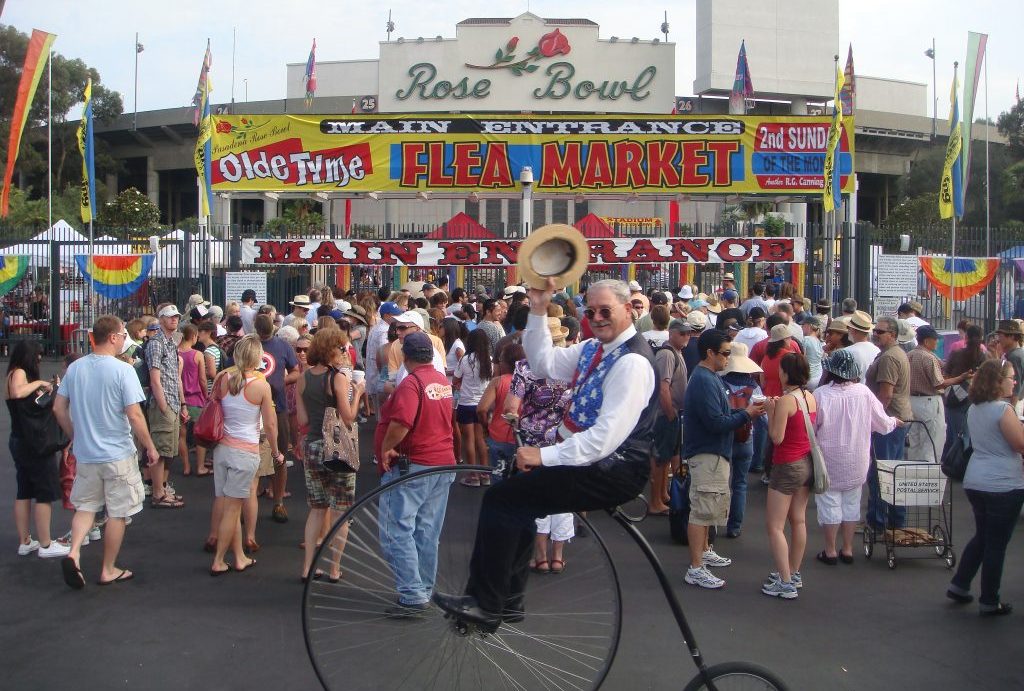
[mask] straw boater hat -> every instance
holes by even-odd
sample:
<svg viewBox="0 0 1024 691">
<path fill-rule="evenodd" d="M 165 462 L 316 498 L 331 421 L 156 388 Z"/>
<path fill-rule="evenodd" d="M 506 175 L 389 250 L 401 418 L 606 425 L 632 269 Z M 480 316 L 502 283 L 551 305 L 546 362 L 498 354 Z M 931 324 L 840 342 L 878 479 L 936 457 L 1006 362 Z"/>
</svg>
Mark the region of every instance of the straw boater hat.
<svg viewBox="0 0 1024 691">
<path fill-rule="evenodd" d="M 833 320 L 826 329 L 826 332 L 830 331 L 838 333 L 847 334 L 848 332 L 848 327 L 846 322 L 839 320 Z"/>
<path fill-rule="evenodd" d="M 734 341 L 731 345 L 731 352 L 725 367 L 719 374 L 723 376 L 727 374 L 735 372 L 744 373 L 760 373 L 764 371 L 748 356 L 748 349 L 746 344 Z"/>
<path fill-rule="evenodd" d="M 309 309 L 311 305 L 310 297 L 306 294 L 300 294 L 295 296 L 294 296 L 293 300 L 289 302 L 289 305 L 302 308 Z"/>
<path fill-rule="evenodd" d="M 706 298 L 707 308 L 709 312 L 713 313 L 718 314 L 722 312 L 722 307 L 718 297 L 714 295 L 711 295 Z"/>
<path fill-rule="evenodd" d="M 862 332 L 870 332 L 874 325 L 873 321 L 870 315 L 863 311 L 857 309 L 848 320 L 847 323 L 849 329 L 853 329 Z"/>
<path fill-rule="evenodd" d="M 564 326 L 559 318 L 555 318 L 549 317 L 547 320 L 548 328 L 552 338 L 553 344 L 556 346 L 564 345 L 569 333 L 568 327 Z"/>
<path fill-rule="evenodd" d="M 519 247 L 517 262 L 521 280 L 534 289 L 545 289 L 549 277 L 555 279 L 555 286 L 560 289 L 569 284 L 575 283 L 585 272 L 590 259 L 589 246 L 584 236 L 574 227 L 564 224 L 550 224 L 541 227 L 529 235 Z"/>
</svg>

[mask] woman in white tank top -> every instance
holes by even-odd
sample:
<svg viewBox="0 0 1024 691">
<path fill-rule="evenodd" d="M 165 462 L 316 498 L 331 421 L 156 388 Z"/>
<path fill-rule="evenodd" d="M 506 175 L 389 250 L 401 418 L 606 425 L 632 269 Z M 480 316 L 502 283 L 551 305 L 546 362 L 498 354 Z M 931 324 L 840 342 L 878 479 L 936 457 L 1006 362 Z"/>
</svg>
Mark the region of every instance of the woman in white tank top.
<svg viewBox="0 0 1024 691">
<path fill-rule="evenodd" d="M 243 504 L 252 492 L 259 463 L 259 438 L 261 417 L 275 460 L 284 461 L 277 444 L 277 425 L 271 388 L 257 369 L 262 359 L 263 351 L 257 335 L 248 335 L 237 342 L 233 352 L 235 366 L 227 370 L 214 382 L 213 395 L 220 398 L 224 416 L 224 437 L 213 451 L 215 498 L 212 521 L 217 527 L 214 559 L 210 571 L 210 576 L 219 576 L 232 570 L 243 571 L 255 565 L 256 560 L 244 554 L 240 518 Z M 235 556 L 233 567 L 224 560 L 229 547 Z"/>
</svg>

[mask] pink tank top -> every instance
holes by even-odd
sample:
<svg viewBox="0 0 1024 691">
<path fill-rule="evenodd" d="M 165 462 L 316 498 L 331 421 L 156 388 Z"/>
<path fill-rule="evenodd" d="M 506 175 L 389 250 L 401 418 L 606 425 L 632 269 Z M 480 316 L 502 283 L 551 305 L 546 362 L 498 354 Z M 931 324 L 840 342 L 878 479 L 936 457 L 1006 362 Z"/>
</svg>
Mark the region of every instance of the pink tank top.
<svg viewBox="0 0 1024 691">
<path fill-rule="evenodd" d="M 202 407 L 205 402 L 205 391 L 199 383 L 199 371 L 200 363 L 206 364 L 200 356 L 198 363 L 196 358 L 197 350 L 179 351 L 182 362 L 182 368 L 181 375 L 185 404 L 189 406 Z"/>
</svg>

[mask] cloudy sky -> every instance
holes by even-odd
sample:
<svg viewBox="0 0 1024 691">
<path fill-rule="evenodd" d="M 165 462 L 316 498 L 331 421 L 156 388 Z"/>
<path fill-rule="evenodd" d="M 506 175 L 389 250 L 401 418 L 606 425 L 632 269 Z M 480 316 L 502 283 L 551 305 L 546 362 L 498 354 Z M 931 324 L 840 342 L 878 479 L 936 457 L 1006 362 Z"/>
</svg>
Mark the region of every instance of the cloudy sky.
<svg viewBox="0 0 1024 691">
<path fill-rule="evenodd" d="M 245 0 L 155 2 L 150 0 L 7 0 L 0 21 L 28 33 L 34 27 L 58 34 L 55 50 L 66 56 L 80 58 L 98 69 L 105 84 L 124 94 L 126 111 L 132 110 L 135 32 L 146 49 L 139 57 L 139 111 L 187 105 L 191 100 L 207 38 L 213 41 L 215 102 L 230 101 L 232 74 L 232 30 L 236 30 L 234 97 L 241 101 L 247 87 L 249 100 L 282 99 L 286 89 L 285 63 L 305 62 L 312 38 L 317 37 L 319 61 L 376 58 L 378 41 L 384 40 L 389 5 L 397 27 L 396 36 L 454 37 L 456 21 L 470 17 L 520 14 L 528 9 L 539 16 L 584 17 L 599 23 L 601 36 L 636 36 L 647 39 L 658 37 L 665 8 L 669 8 L 670 40 L 677 43 L 676 95 L 691 95 L 695 69 L 694 41 L 695 0 L 616 2 L 605 0 L 514 0 L 499 6 L 479 0 L 395 0 L 379 3 Z M 840 0 L 840 53 L 852 42 L 858 74 L 928 83 L 931 89 L 933 63 L 923 54 L 935 36 L 938 56 L 939 117 L 947 113 L 953 59 L 964 61 L 968 29 L 989 34 L 989 111 L 992 118 L 1011 107 L 1023 64 L 1020 58 L 1020 31 L 1024 24 L 1024 3 L 1014 0 Z M 980 86 L 976 115 L 984 115 L 984 86 Z M 764 0 L 782 7 L 787 0 Z"/>
</svg>

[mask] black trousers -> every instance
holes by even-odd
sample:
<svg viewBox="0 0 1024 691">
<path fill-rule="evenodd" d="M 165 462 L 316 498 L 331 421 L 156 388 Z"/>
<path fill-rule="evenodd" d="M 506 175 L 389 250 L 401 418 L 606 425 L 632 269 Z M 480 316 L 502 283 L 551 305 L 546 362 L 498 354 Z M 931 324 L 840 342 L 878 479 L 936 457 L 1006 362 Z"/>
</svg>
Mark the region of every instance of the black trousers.
<svg viewBox="0 0 1024 691">
<path fill-rule="evenodd" d="M 974 514 L 976 525 L 976 533 L 963 550 L 958 568 L 951 582 L 965 592 L 969 591 L 972 582 L 980 567 L 981 573 L 981 590 L 979 601 L 981 605 L 994 606 L 1000 603 L 999 593 L 1006 549 L 1019 519 L 1024 499 L 1024 490 L 1017 490 L 1000 493 L 965 490 Z"/>
<path fill-rule="evenodd" d="M 650 469 L 648 459 L 638 462 L 619 461 L 603 465 L 539 467 L 525 473 L 519 473 L 489 488 L 483 498 L 466 592 L 476 598 L 482 609 L 494 613 L 501 613 L 508 599 L 524 592 L 529 571 L 528 565 L 536 532 L 535 519 L 552 514 L 599 510 L 612 508 L 635 498 L 643 489 L 649 477 Z"/>
</svg>

